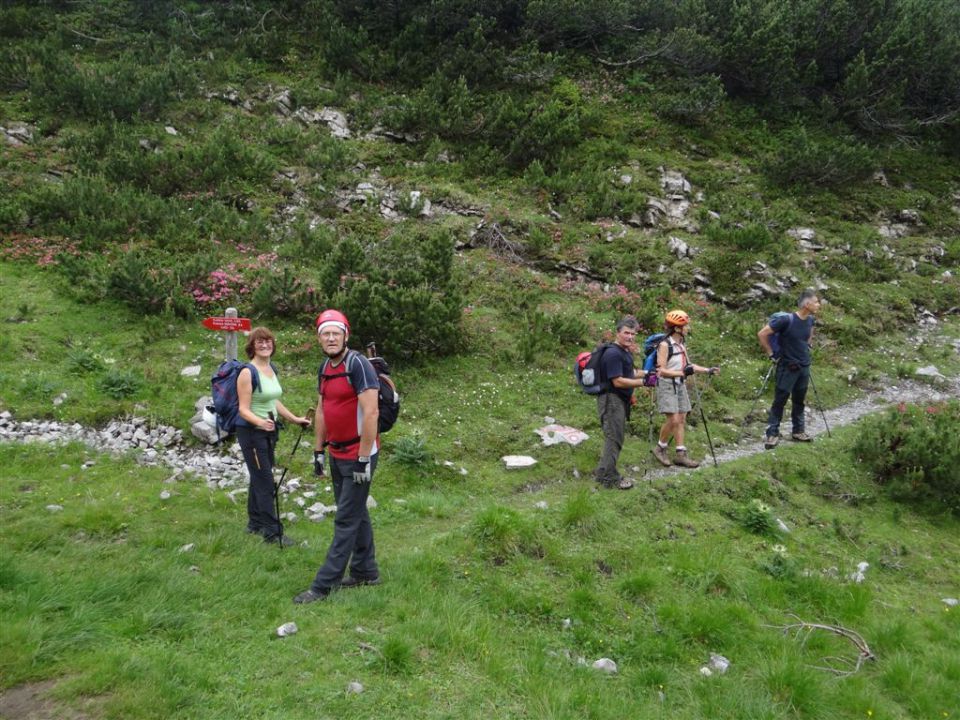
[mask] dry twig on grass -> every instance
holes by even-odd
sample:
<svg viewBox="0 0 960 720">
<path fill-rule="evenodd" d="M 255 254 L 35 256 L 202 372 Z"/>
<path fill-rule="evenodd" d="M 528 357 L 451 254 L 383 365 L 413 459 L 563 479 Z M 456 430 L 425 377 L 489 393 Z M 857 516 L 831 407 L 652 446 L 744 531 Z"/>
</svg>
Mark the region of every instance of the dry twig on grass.
<svg viewBox="0 0 960 720">
<path fill-rule="evenodd" d="M 825 657 L 823 661 L 828 661 L 845 666 L 847 669 L 834 666 L 811 666 L 817 669 L 824 670 L 844 677 L 852 675 L 861 669 L 863 662 L 876 660 L 876 657 L 863 638 L 859 633 L 841 626 L 806 622 L 793 615 L 797 622 L 786 626 L 767 626 L 782 630 L 784 634 L 794 632 L 796 637 L 804 636 L 801 642 L 805 642 L 814 630 L 822 630 L 847 639 L 857 648 L 858 654 L 855 660 L 849 658 L 831 657 Z"/>
</svg>

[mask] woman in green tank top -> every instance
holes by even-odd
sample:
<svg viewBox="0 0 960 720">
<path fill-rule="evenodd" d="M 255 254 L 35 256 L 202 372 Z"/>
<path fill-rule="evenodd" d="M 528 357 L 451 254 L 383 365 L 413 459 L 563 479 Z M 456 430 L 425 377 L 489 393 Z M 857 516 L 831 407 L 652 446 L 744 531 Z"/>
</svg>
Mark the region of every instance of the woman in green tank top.
<svg viewBox="0 0 960 720">
<path fill-rule="evenodd" d="M 248 512 L 247 532 L 263 535 L 265 542 L 283 542 L 284 546 L 295 543 L 281 532 L 280 521 L 274 509 L 274 489 L 273 468 L 275 461 L 274 453 L 277 437 L 275 418 L 280 417 L 292 424 L 310 426 L 310 418 L 293 415 L 281 402 L 282 388 L 271 360 L 276 348 L 274 335 L 266 328 L 258 327 L 251 332 L 245 350 L 250 362 L 237 376 L 237 390 L 239 405 L 239 415 L 236 428 L 237 436 L 250 477 L 247 508 Z"/>
</svg>

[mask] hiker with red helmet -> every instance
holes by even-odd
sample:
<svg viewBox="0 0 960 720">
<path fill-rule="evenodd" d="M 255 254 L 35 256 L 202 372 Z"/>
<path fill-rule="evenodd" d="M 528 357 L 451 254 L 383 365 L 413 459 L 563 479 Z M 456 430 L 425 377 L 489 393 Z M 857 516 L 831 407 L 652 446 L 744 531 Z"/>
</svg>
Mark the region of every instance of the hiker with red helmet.
<svg viewBox="0 0 960 720">
<path fill-rule="evenodd" d="M 379 451 L 378 422 L 378 375 L 367 358 L 347 347 L 350 326 L 345 314 L 330 308 L 319 315 L 316 322 L 318 337 L 325 359 L 318 371 L 318 400 L 315 419 L 314 475 L 320 477 L 326 473 L 326 452 L 329 447 L 329 468 L 337 510 L 334 522 L 334 534 L 323 565 L 318 570 L 311 587 L 294 597 L 294 603 L 303 604 L 325 599 L 332 590 L 380 583 L 372 527 L 366 504 Z M 349 576 L 344 576 L 349 566 Z"/>
<path fill-rule="evenodd" d="M 688 362 L 685 340 L 690 328 L 689 314 L 681 310 L 670 310 L 665 317 L 665 336 L 660 342 L 656 351 L 657 384 L 656 393 L 658 410 L 667 417 L 661 428 L 657 445 L 651 450 L 654 457 L 665 466 L 676 465 L 695 469 L 700 463 L 690 458 L 684 443 L 686 418 L 692 407 L 686 385 L 686 379 L 696 373 L 716 374 L 720 370 L 716 367 L 705 367 Z M 675 457 L 672 462 L 667 451 L 671 437 L 675 442 Z"/>
</svg>

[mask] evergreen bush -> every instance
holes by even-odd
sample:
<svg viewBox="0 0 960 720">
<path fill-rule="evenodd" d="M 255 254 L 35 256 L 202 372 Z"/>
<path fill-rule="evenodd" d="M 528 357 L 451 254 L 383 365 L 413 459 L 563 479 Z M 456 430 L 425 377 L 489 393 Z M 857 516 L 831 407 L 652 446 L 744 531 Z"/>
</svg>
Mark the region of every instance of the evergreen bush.
<svg viewBox="0 0 960 720">
<path fill-rule="evenodd" d="M 852 453 L 868 470 L 876 483 L 885 487 L 893 499 L 946 509 L 960 517 L 960 445 L 957 441 L 957 430 L 960 426 L 960 401 L 953 400 L 924 406 L 901 404 L 879 417 L 870 418 L 863 423 Z"/>
<path fill-rule="evenodd" d="M 449 231 L 419 227 L 412 231 L 403 226 L 386 239 L 365 248 L 352 238 L 341 239 L 322 267 L 320 273 L 320 290 L 327 305 L 340 308 L 350 319 L 353 338 L 362 343 L 375 341 L 381 352 L 392 359 L 416 360 L 453 353 L 462 343 L 461 312 L 463 305 L 461 287 L 453 272 L 453 238 Z"/>
<path fill-rule="evenodd" d="M 763 171 L 773 182 L 783 186 L 797 185 L 801 186 L 834 187 L 856 182 L 868 177 L 876 166 L 874 156 L 867 146 L 848 135 L 830 135 L 816 136 L 805 128 L 797 126 L 786 130 L 779 136 L 776 148 L 768 153 L 763 163 Z"/>
</svg>

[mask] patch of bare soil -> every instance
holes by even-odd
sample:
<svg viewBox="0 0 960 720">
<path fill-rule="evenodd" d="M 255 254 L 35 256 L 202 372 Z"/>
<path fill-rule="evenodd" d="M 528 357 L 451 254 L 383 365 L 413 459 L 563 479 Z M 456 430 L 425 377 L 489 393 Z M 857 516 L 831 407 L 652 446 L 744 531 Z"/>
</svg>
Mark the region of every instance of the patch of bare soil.
<svg viewBox="0 0 960 720">
<path fill-rule="evenodd" d="M 0 720 L 93 720 L 93 716 L 67 707 L 52 697 L 51 692 L 57 683 L 54 679 L 17 686 L 0 692 Z"/>
</svg>

